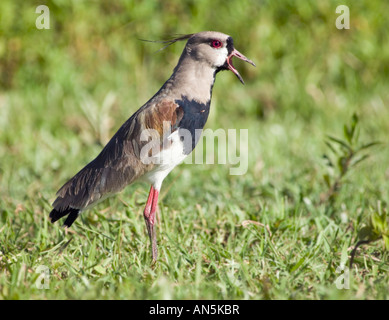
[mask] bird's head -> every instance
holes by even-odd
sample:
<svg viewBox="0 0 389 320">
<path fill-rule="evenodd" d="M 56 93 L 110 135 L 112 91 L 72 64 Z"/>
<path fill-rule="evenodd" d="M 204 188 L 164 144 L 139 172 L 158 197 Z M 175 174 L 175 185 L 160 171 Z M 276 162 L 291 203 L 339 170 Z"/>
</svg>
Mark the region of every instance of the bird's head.
<svg viewBox="0 0 389 320">
<path fill-rule="evenodd" d="M 187 35 L 188 39 L 185 50 L 187 54 L 191 56 L 195 61 L 206 63 L 209 67 L 214 68 L 215 72 L 223 70 L 231 70 L 244 85 L 244 82 L 241 76 L 234 66 L 232 60 L 234 56 L 255 66 L 253 62 L 235 49 L 232 37 L 219 32 L 210 31 L 206 31 L 190 35 Z"/>
</svg>

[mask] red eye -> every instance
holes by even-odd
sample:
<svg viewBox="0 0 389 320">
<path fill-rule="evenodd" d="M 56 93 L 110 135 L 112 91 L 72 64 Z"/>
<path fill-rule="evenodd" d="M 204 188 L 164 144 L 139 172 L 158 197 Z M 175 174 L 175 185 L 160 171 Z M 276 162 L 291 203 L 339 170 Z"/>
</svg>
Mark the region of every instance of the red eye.
<svg viewBox="0 0 389 320">
<path fill-rule="evenodd" d="M 211 45 L 213 48 L 221 48 L 222 46 L 222 45 L 221 41 L 217 40 L 212 40 Z"/>
</svg>

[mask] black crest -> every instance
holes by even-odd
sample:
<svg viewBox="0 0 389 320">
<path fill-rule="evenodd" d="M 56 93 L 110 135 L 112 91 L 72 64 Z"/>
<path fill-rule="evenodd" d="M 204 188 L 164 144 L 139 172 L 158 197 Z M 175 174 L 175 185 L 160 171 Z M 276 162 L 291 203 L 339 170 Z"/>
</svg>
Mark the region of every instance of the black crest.
<svg viewBox="0 0 389 320">
<path fill-rule="evenodd" d="M 160 43 L 165 45 L 165 46 L 155 52 L 163 51 L 161 50 L 163 50 L 169 46 L 179 41 L 187 40 L 188 39 L 194 35 L 195 34 L 187 34 L 183 35 L 177 35 L 177 37 L 167 40 L 153 40 L 139 39 L 139 40 L 147 42 L 156 43 Z"/>
</svg>

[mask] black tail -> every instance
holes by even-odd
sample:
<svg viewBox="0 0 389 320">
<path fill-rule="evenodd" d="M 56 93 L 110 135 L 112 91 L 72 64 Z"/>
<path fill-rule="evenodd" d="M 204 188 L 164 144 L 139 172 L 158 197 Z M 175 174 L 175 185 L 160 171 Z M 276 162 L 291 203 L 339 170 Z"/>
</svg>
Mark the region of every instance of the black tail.
<svg viewBox="0 0 389 320">
<path fill-rule="evenodd" d="M 56 222 L 58 220 L 63 217 L 67 215 L 69 215 L 65 221 L 63 225 L 67 227 L 70 227 L 79 215 L 79 209 L 69 208 L 70 207 L 67 208 L 59 211 L 55 209 L 52 210 L 49 216 L 51 220 L 52 223 Z"/>
</svg>

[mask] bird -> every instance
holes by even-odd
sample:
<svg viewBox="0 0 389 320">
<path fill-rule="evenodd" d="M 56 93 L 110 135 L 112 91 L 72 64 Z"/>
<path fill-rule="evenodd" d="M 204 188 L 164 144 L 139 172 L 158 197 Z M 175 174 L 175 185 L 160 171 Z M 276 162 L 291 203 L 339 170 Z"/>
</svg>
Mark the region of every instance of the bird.
<svg viewBox="0 0 389 320">
<path fill-rule="evenodd" d="M 179 41 L 186 41 L 184 49 L 172 74 L 156 94 L 134 113 L 119 129 L 96 157 L 60 188 L 53 203 L 49 218 L 52 223 L 66 216 L 63 226 L 68 229 L 81 213 L 110 196 L 116 194 L 135 181 L 143 181 L 151 184 L 143 214 L 151 246 L 152 261 L 156 263 L 158 256 L 156 233 L 156 211 L 161 187 L 166 176 L 192 152 L 199 140 L 199 135 L 195 134 L 196 130 L 202 130 L 206 123 L 210 110 L 211 98 L 216 75 L 222 70 L 231 70 L 244 85 L 243 79 L 233 64 L 232 59 L 235 57 L 254 66 L 256 65 L 235 48 L 232 36 L 216 31 L 205 31 L 197 33 L 186 34 L 164 42 L 169 45 Z"/>
</svg>

